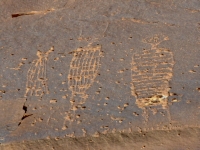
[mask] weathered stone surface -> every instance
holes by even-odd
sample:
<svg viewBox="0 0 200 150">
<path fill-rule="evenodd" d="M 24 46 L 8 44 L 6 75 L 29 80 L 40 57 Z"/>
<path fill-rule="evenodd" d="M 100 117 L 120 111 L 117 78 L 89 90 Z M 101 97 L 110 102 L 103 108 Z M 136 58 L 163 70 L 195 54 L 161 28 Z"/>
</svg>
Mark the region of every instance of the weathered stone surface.
<svg viewBox="0 0 200 150">
<path fill-rule="evenodd" d="M 91 136 L 75 138 L 60 138 L 50 139 L 34 140 L 16 143 L 11 143 L 2 145 L 1 148 L 3 150 L 7 149 L 12 150 L 19 149 L 17 150 L 30 149 L 36 150 L 39 149 L 54 149 L 58 150 L 67 149 L 72 149 L 76 150 L 81 149 L 85 150 L 92 149 L 103 149 L 108 150 L 112 149 L 112 150 L 116 149 L 117 150 L 126 149 L 130 150 L 135 149 L 144 149 L 153 150 L 157 149 L 170 150 L 177 149 L 175 150 L 184 149 L 193 149 L 197 150 L 200 148 L 199 143 L 199 128 L 178 128 L 175 130 L 160 130 L 148 131 L 125 133 L 110 133 L 103 135 L 98 136 L 100 137 L 91 137 Z"/>
<path fill-rule="evenodd" d="M 7 135 L 11 132 L 17 129 L 17 128 L 21 122 L 21 120 L 24 119 L 22 118 L 27 116 L 23 116 L 25 111 L 24 109 L 23 111 L 23 107 L 26 100 L 24 99 L 15 99 L 13 100 L 1 100 L 0 103 L 0 119 L 1 123 L 0 126 L 1 140 L 4 140 Z"/>
<path fill-rule="evenodd" d="M 175 1 L 171 0 L 163 1 L 159 0 L 109 1 L 74 0 L 64 1 L 21 1 L 15 2 L 3 0 L 0 4 L 0 98 L 0 108 L 12 109 L 9 114 L 7 109 L 1 117 L 0 133 L 1 143 L 20 142 L 26 140 L 31 141 L 56 137 L 70 140 L 66 137 L 78 138 L 97 137 L 101 140 L 102 134 L 115 136 L 121 132 L 135 136 L 137 131 L 146 131 L 146 134 L 155 132 L 163 135 L 166 131 L 159 130 L 177 131 L 177 127 L 188 135 L 192 131 L 186 128 L 198 128 L 194 136 L 199 134 L 199 90 L 200 68 L 199 52 L 200 40 L 199 35 L 200 29 L 200 4 L 199 0 L 187 1 L 179 0 Z M 12 130 L 6 127 L 11 124 Z M 169 138 L 175 136 L 171 133 Z"/>
</svg>

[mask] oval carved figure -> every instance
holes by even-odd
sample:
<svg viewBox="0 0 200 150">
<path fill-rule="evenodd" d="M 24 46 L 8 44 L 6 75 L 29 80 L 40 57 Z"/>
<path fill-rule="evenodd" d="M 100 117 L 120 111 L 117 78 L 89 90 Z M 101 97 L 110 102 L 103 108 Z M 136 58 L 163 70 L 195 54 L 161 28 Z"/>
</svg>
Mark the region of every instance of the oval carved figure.
<svg viewBox="0 0 200 150">
<path fill-rule="evenodd" d="M 87 98 L 86 90 L 87 90 L 90 88 L 98 74 L 99 69 L 100 65 L 100 60 L 102 55 L 101 50 L 101 46 L 97 45 L 98 46 L 89 46 L 82 48 L 78 48 L 77 50 L 73 51 L 73 57 L 70 64 L 70 68 L 68 76 L 68 82 L 69 90 L 72 92 L 71 97 L 71 103 L 74 103 L 74 96 L 78 94 L 81 99 L 81 101 L 77 104 L 83 104 Z"/>
</svg>

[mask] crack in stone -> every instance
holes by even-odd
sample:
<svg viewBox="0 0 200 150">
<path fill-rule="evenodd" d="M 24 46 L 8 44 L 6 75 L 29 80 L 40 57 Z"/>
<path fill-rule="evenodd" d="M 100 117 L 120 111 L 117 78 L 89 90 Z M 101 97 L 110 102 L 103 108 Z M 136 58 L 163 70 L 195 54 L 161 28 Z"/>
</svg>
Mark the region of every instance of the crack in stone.
<svg viewBox="0 0 200 150">
<path fill-rule="evenodd" d="M 46 14 L 46 13 L 54 11 L 56 9 L 47 9 L 49 10 L 41 11 L 35 11 L 25 12 L 19 13 L 15 13 L 11 15 L 13 19 L 14 18 L 21 17 L 22 16 L 33 15 L 42 14 Z"/>
<path fill-rule="evenodd" d="M 27 109 L 26 102 L 25 102 L 22 108 L 24 111 L 24 113 L 19 123 L 18 122 L 18 127 L 21 125 L 22 121 L 28 117 L 32 116 L 34 114 L 25 114 L 27 113 Z M 26 100 L 27 102 L 27 99 Z"/>
</svg>

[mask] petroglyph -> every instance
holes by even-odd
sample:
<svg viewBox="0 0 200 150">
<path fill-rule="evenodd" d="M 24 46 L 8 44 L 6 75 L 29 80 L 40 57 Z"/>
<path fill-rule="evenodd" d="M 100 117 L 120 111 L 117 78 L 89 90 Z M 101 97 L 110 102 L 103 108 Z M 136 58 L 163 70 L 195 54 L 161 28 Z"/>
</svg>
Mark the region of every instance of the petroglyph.
<svg viewBox="0 0 200 150">
<path fill-rule="evenodd" d="M 26 88 L 25 97 L 30 96 L 40 96 L 40 97 L 44 95 L 49 93 L 47 83 L 47 64 L 48 57 L 51 52 L 55 50 L 54 49 L 52 46 L 47 52 L 42 52 L 38 50 L 37 53 L 38 59 L 37 59 L 33 61 L 31 66 L 29 70 L 28 69 L 27 78 Z"/>
<path fill-rule="evenodd" d="M 136 98 L 136 103 L 138 107 L 144 109 L 148 106 L 156 106 L 160 105 L 164 110 L 168 107 L 169 85 L 169 81 L 171 80 L 172 76 L 172 70 L 174 65 L 174 61 L 172 52 L 168 49 L 164 48 L 159 48 L 158 45 L 162 42 L 169 39 L 167 38 L 169 37 L 165 37 L 162 35 L 156 35 L 152 38 L 147 38 L 142 41 L 149 44 L 151 44 L 151 48 L 146 50 L 146 49 L 139 51 L 135 52 L 132 58 L 132 93 Z"/>
<path fill-rule="evenodd" d="M 70 68 L 68 76 L 68 83 L 69 89 L 71 92 L 71 96 L 70 101 L 71 105 L 71 109 L 74 113 L 68 112 L 67 112 L 64 118 L 63 128 L 64 127 L 65 127 L 67 121 L 72 122 L 74 121 L 75 117 L 75 111 L 80 107 L 85 110 L 85 106 L 81 107 L 80 105 L 85 103 L 86 100 L 88 96 L 85 92 L 91 87 L 94 82 L 94 81 L 98 74 L 100 66 L 101 56 L 102 58 L 101 46 L 97 45 L 98 46 L 92 46 L 89 44 L 88 46 L 83 48 L 79 48 L 71 53 L 73 54 L 73 57 L 70 64 Z M 78 95 L 81 99 L 81 100 L 77 101 L 74 97 Z"/>
<path fill-rule="evenodd" d="M 26 63 L 24 61 L 28 60 L 26 59 L 28 58 L 22 58 L 20 63 L 19 63 L 17 67 L 13 68 L 11 68 L 9 69 L 16 70 L 21 70 L 22 66 Z M 13 53 L 12 55 L 14 55 Z"/>
<path fill-rule="evenodd" d="M 20 70 L 21 68 L 25 63 L 24 62 L 20 62 L 16 68 L 9 68 L 15 70 Z"/>
<path fill-rule="evenodd" d="M 80 104 L 84 103 L 87 98 L 86 90 L 90 88 L 98 74 L 99 69 L 100 65 L 100 61 L 102 54 L 101 50 L 101 46 L 97 45 L 98 46 L 88 46 L 84 48 L 79 48 L 75 51 L 71 52 L 73 53 L 73 57 L 70 64 L 70 68 L 68 76 L 68 83 L 69 89 L 72 93 L 71 97 L 71 101 L 74 102 L 74 97 L 75 95 L 79 95 L 81 97 L 81 101 Z"/>
</svg>

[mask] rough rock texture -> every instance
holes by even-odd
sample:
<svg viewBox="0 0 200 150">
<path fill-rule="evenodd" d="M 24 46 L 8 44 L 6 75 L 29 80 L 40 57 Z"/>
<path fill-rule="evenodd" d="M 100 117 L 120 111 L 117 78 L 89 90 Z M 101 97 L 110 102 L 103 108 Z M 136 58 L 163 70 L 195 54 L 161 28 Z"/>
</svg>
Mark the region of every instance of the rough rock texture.
<svg viewBox="0 0 200 150">
<path fill-rule="evenodd" d="M 162 130 L 146 131 L 126 133 L 113 133 L 103 134 L 98 137 L 91 137 L 91 136 L 75 138 L 57 138 L 51 139 L 33 140 L 17 143 L 3 144 L 0 149 L 3 150 L 16 150 L 14 149 L 20 150 L 29 149 L 38 150 L 36 149 L 47 150 L 45 149 L 55 150 L 72 149 L 77 150 L 81 149 L 86 150 L 119 150 L 126 149 L 131 150 L 135 149 L 137 150 L 141 149 L 154 150 L 180 150 L 184 149 L 189 150 L 189 149 L 193 150 L 197 150 L 200 148 L 199 143 L 199 138 L 200 134 L 199 128 L 178 128 L 175 130 Z"/>
<path fill-rule="evenodd" d="M 14 100 L 1 100 L 0 103 L 0 121 L 1 119 L 0 130 L 1 135 L 0 138 L 2 140 L 4 140 L 7 135 L 13 131 L 17 129 L 17 128 L 21 123 L 22 118 L 23 120 L 24 110 L 22 109 L 26 109 L 25 107 L 23 108 L 24 102 L 25 104 L 26 99 L 16 99 Z"/>
<path fill-rule="evenodd" d="M 59 1 L 51 0 L 20 0 L 16 1 L 6 0 L 0 0 L 0 112 L 0 141 L 3 149 L 29 148 L 37 149 L 37 145 L 46 150 L 48 146 L 57 150 L 70 145 L 75 149 L 78 141 L 82 148 L 97 149 L 120 149 L 125 146 L 129 149 L 133 147 L 138 148 L 154 149 L 158 148 L 164 149 L 179 149 L 178 145 L 187 143 L 188 148 L 198 149 L 200 116 L 200 104 L 199 100 L 200 92 L 200 55 L 199 51 L 200 43 L 200 2 L 196 0 L 122 0 L 111 1 L 103 0 L 99 1 L 91 0 L 63 0 Z M 189 141 L 187 137 L 191 137 Z"/>
</svg>

